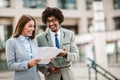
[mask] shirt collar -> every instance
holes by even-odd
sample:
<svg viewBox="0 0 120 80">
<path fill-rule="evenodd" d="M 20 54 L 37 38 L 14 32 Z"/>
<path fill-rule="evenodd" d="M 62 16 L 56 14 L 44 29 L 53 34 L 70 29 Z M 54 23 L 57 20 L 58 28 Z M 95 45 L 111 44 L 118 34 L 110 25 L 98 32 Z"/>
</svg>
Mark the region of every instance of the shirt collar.
<svg viewBox="0 0 120 80">
<path fill-rule="evenodd" d="M 22 35 L 21 34 L 18 38 L 22 41 L 26 41 L 24 40 L 29 38 L 30 37 L 26 37 Z"/>
<path fill-rule="evenodd" d="M 56 32 L 52 32 L 50 29 L 50 32 L 51 36 L 55 36 L 56 33 L 58 34 L 59 37 L 60 35 L 60 29 L 57 31 L 59 32 L 54 33 Z"/>
</svg>

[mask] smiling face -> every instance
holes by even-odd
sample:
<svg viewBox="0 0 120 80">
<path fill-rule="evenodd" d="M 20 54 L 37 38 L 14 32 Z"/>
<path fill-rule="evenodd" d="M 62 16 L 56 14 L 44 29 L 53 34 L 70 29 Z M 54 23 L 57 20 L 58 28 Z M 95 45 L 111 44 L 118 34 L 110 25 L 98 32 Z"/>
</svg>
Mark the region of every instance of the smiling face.
<svg viewBox="0 0 120 80">
<path fill-rule="evenodd" d="M 57 32 L 59 29 L 59 20 L 53 16 L 47 18 L 47 23 L 46 23 L 49 28 L 52 32 Z"/>
<path fill-rule="evenodd" d="M 22 35 L 28 37 L 32 36 L 34 30 L 35 30 L 34 26 L 35 24 L 33 20 L 30 20 L 29 22 L 25 24 L 24 29 L 23 27 Z"/>
</svg>

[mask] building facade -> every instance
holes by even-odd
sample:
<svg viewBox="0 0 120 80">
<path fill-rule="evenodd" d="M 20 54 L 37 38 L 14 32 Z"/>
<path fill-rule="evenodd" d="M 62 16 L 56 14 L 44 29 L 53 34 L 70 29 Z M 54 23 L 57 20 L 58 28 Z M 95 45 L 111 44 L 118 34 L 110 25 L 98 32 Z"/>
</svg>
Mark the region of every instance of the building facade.
<svg viewBox="0 0 120 80">
<path fill-rule="evenodd" d="M 36 35 L 42 32 L 46 29 L 45 25 L 43 24 L 41 20 L 41 16 L 42 12 L 47 6 L 56 7 L 60 8 L 62 10 L 65 17 L 65 18 L 64 22 L 60 25 L 63 26 L 63 27 L 74 31 L 76 35 L 76 43 L 79 49 L 79 59 L 77 63 L 81 64 L 79 65 L 81 66 L 85 66 L 89 63 L 87 59 L 88 58 L 94 59 L 93 60 L 97 63 L 103 67 L 108 70 L 116 76 L 120 78 L 120 76 L 117 74 L 120 73 L 120 68 L 119 70 L 120 64 L 120 34 L 119 36 L 120 30 L 120 0 L 73 0 L 0 0 L 0 61 L 4 61 L 3 62 L 6 60 L 5 55 L 5 44 L 7 39 L 10 38 L 11 35 L 19 18 L 22 14 L 28 14 L 33 16 L 34 17 L 35 17 L 37 24 L 37 31 Z M 99 22 L 98 26 L 96 28 L 95 23 L 96 18 L 100 18 L 100 20 L 96 21 L 96 23 Z M 99 6 L 103 7 L 102 9 L 100 8 L 99 7 Z M 101 10 L 96 10 L 96 8 L 100 9 Z M 97 4 L 96 1 L 99 1 Z M 102 17 L 102 21 L 101 19 Z"/>
</svg>

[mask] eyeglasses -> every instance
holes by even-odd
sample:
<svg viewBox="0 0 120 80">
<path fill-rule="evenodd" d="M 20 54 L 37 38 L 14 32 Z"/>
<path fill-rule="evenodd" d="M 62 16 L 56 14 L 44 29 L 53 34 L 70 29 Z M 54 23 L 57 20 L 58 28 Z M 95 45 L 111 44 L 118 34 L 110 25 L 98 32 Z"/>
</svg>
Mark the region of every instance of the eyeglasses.
<svg viewBox="0 0 120 80">
<path fill-rule="evenodd" d="M 58 20 L 55 18 L 51 20 L 47 20 L 47 23 L 50 24 L 51 22 L 54 23 Z"/>
</svg>

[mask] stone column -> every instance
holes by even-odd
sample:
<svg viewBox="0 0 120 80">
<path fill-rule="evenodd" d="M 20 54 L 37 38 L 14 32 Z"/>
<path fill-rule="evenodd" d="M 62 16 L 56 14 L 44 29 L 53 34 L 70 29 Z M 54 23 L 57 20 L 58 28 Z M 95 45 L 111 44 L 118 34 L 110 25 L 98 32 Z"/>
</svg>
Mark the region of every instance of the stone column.
<svg viewBox="0 0 120 80">
<path fill-rule="evenodd" d="M 105 17 L 104 17 L 103 2 L 100 0 L 94 0 L 93 5 L 94 20 L 93 22 L 94 30 L 94 38 L 95 52 L 95 62 L 99 65 L 106 69 L 107 67 L 107 55 L 105 51 L 106 51 L 106 41 L 105 26 L 105 20 L 104 22 Z M 96 75 L 97 77 L 96 76 L 97 79 L 95 80 L 105 80 L 105 78 L 104 77 L 100 75 Z"/>
<path fill-rule="evenodd" d="M 95 32 L 104 31 L 105 31 L 105 20 L 104 22 L 105 18 L 104 15 L 103 2 L 100 0 L 95 0 L 93 3 L 93 13 L 94 17 L 93 22 Z"/>
<path fill-rule="evenodd" d="M 81 16 L 80 17 L 79 21 L 78 22 L 78 27 L 79 25 L 78 32 L 81 33 L 87 33 L 88 24 L 86 14 L 85 13 L 87 13 L 86 10 L 86 5 L 85 0 L 76 0 L 77 2 L 77 7 Z M 83 13 L 83 12 L 84 12 L 84 13 Z"/>
<path fill-rule="evenodd" d="M 106 41 L 105 43 L 106 39 L 106 35 L 105 32 L 100 32 L 102 33 L 94 33 L 94 39 L 95 53 L 95 62 L 99 65 L 105 69 L 107 69 L 107 60 L 106 47 Z M 105 80 L 107 79 L 103 79 L 105 78 L 99 74 L 100 75 L 96 74 L 98 79 L 96 80 Z M 99 70 L 101 71 L 100 68 Z M 103 71 L 102 70 L 102 72 L 103 72 Z"/>
</svg>

